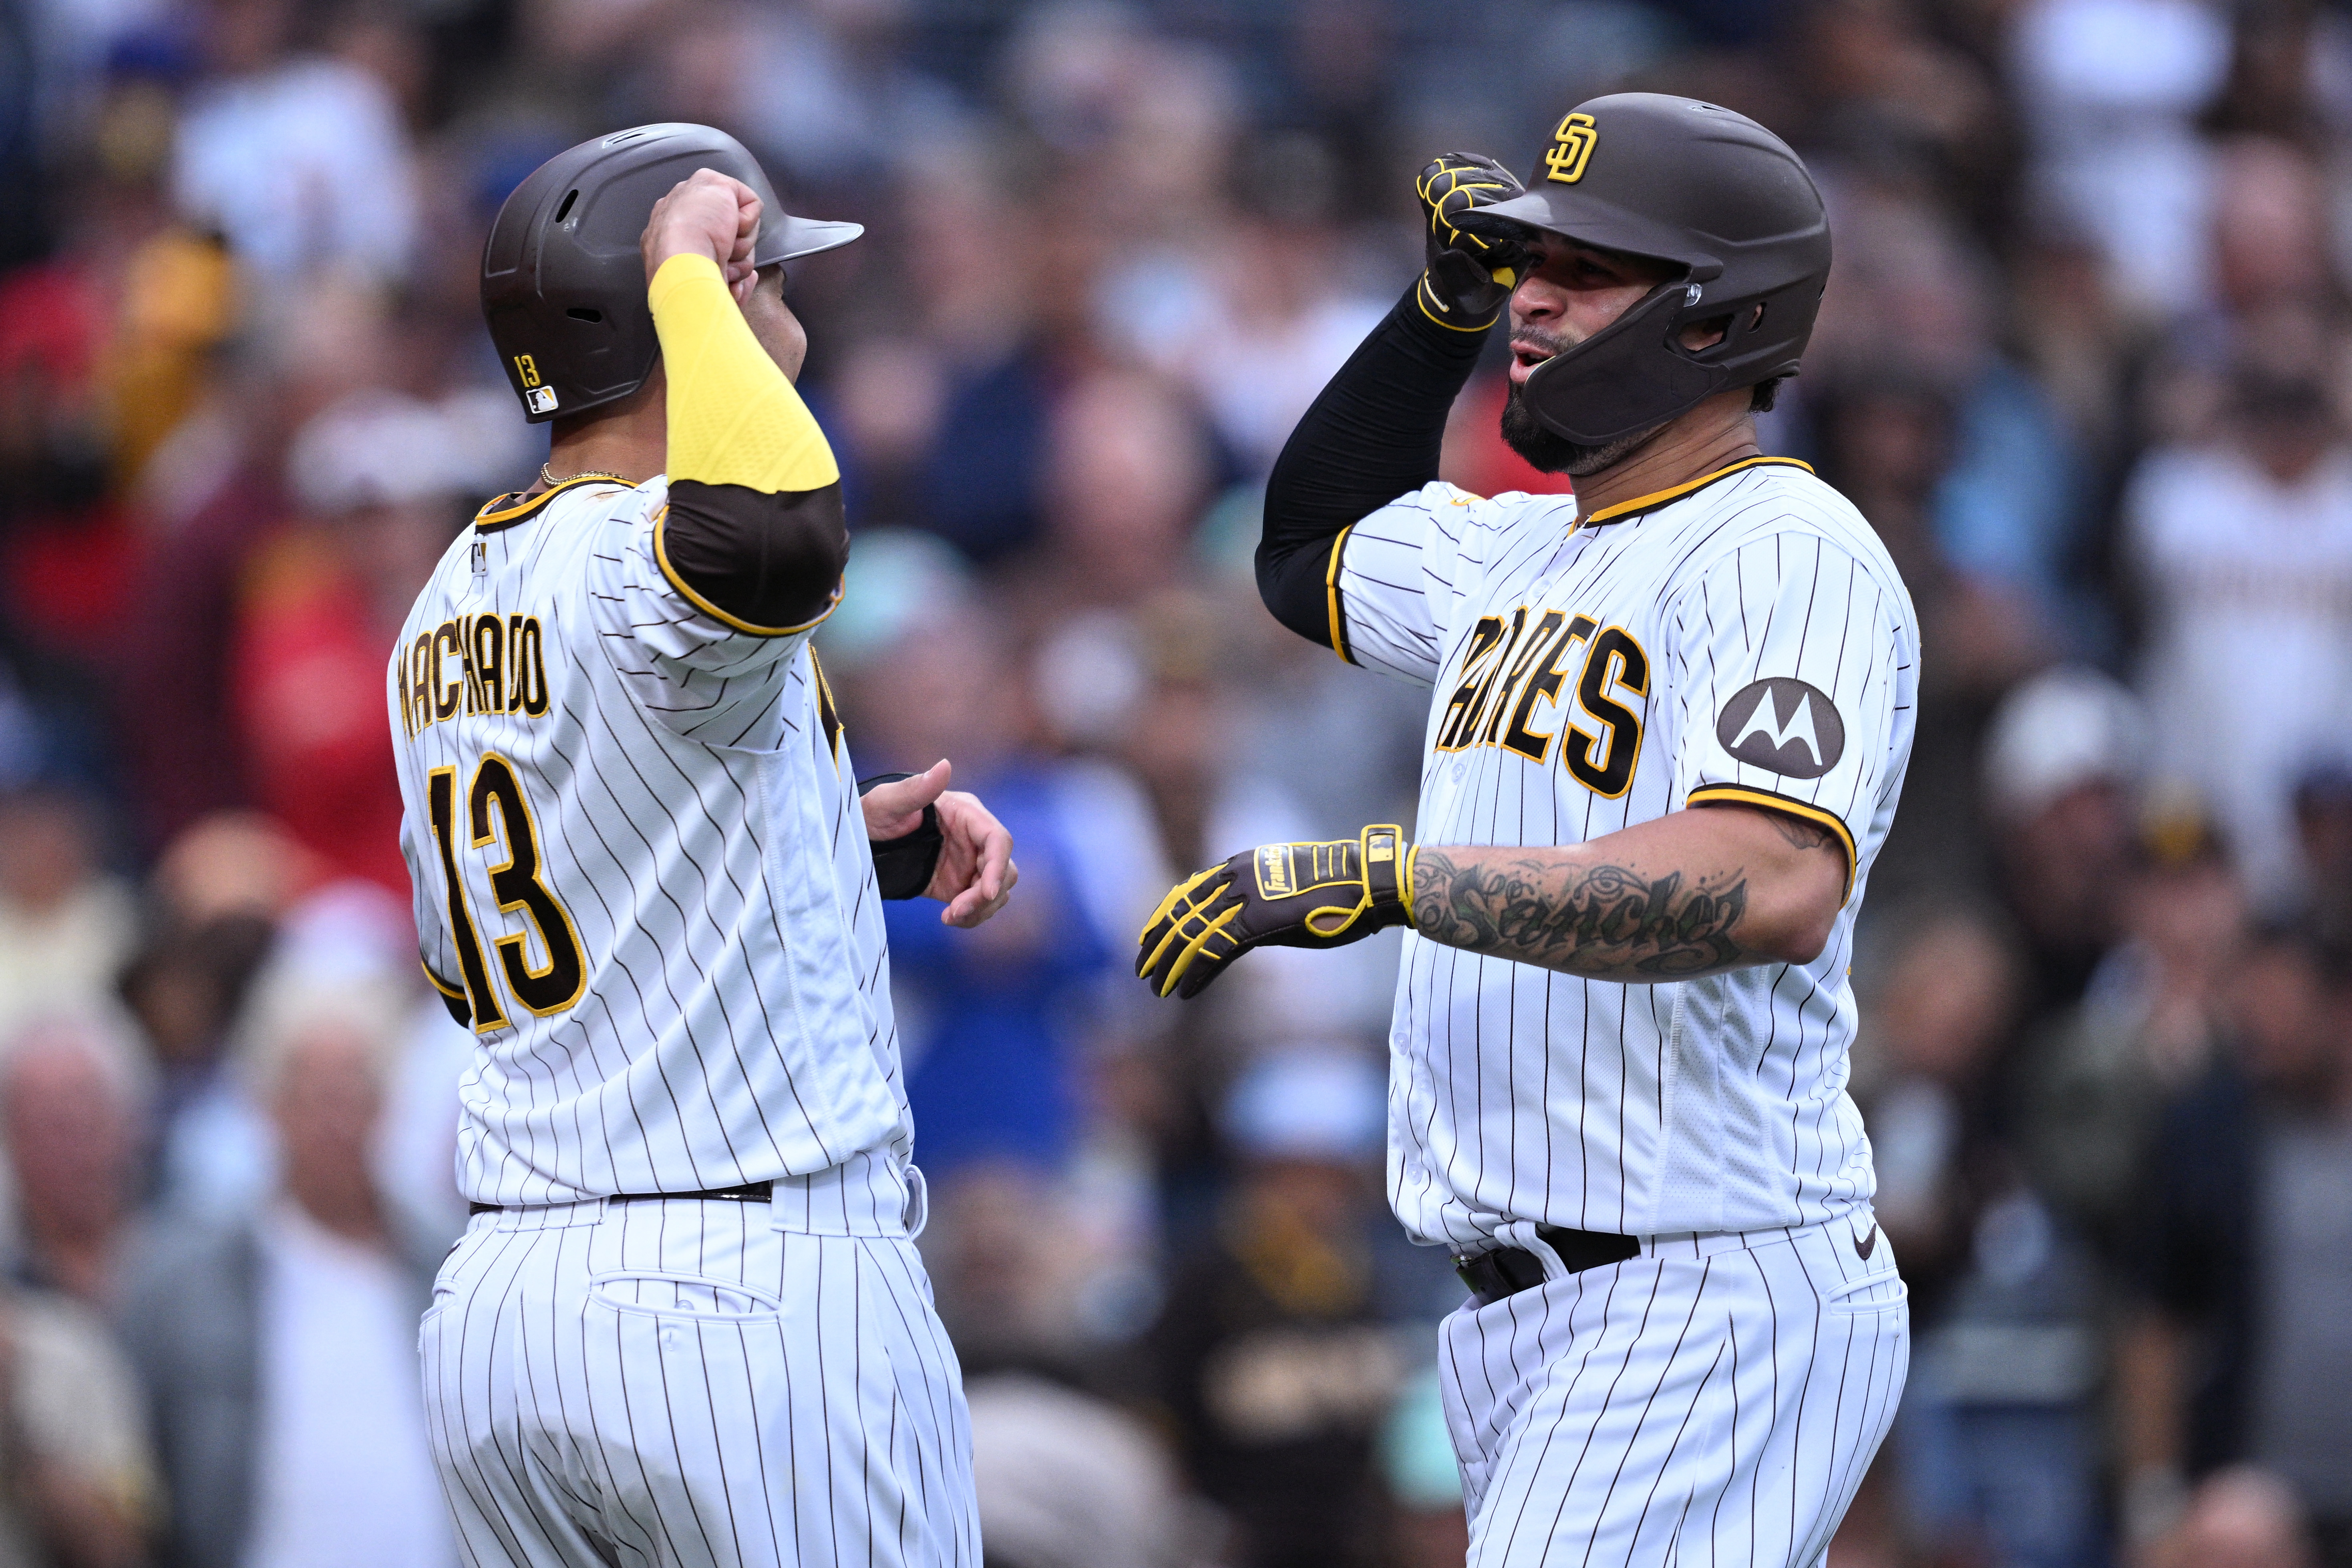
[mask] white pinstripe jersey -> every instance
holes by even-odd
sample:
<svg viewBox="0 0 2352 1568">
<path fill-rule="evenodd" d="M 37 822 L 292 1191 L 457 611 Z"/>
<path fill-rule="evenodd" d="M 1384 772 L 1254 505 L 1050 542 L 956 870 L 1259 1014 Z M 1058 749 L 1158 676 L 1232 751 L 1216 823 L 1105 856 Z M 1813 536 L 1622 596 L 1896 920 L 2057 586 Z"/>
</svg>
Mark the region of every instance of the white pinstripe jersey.
<svg viewBox="0 0 2352 1568">
<path fill-rule="evenodd" d="M 618 1192 L 691 1191 L 822 1171 L 856 1157 L 863 1200 L 896 1210 L 910 1138 L 868 841 L 837 718 L 807 643 L 809 628 L 761 635 L 706 604 L 666 571 L 658 543 L 666 481 L 630 487 L 607 480 L 573 481 L 525 504 L 486 507 L 443 559 L 412 612 L 388 677 L 421 954 L 435 983 L 470 1000 L 479 1047 L 463 1084 L 458 1182 L 468 1198 L 504 1205 L 540 1205 Z"/>
<path fill-rule="evenodd" d="M 1433 687 L 1415 839 L 1433 846 L 1575 844 L 1706 800 L 1773 804 L 1829 826 L 1849 852 L 1855 874 L 1826 948 L 1811 965 L 1766 965 L 1686 982 L 1633 986 L 1589 980 L 1442 946 L 1408 932 L 1393 1019 L 1390 1167 L 1392 1203 L 1408 1229 L 1427 1241 L 1479 1246 L 1512 1219 L 1635 1235 L 1741 1230 L 1817 1222 L 1870 1197 L 1874 1183 L 1860 1115 L 1844 1091 L 1856 1011 L 1846 971 L 1867 869 L 1893 819 L 1911 742 L 1918 653 L 1913 611 L 1898 575 L 1867 522 L 1802 465 L 1769 457 L 1576 521 L 1573 498 L 1511 494 L 1486 500 L 1437 483 L 1372 513 L 1335 543 L 1330 585 L 1335 648 L 1354 663 Z"/>
</svg>

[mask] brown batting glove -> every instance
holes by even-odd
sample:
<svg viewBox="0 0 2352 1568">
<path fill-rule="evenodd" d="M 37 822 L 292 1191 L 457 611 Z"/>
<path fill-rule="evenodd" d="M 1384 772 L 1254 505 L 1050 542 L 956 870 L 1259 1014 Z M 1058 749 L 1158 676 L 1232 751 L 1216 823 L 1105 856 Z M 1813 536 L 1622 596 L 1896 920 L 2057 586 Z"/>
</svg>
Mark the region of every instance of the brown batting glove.
<svg viewBox="0 0 2352 1568">
<path fill-rule="evenodd" d="M 1204 989 L 1242 953 L 1263 945 L 1337 948 L 1384 928 L 1411 923 L 1410 859 L 1412 849 L 1395 824 L 1367 827 L 1355 840 L 1264 844 L 1192 875 L 1163 898 L 1141 936 L 1136 972 L 1160 995 L 1190 998 Z"/>
<path fill-rule="evenodd" d="M 1528 267 L 1528 254 L 1500 219 L 1481 225 L 1477 211 L 1524 194 L 1520 182 L 1493 159 L 1457 152 L 1441 155 L 1423 168 L 1415 183 L 1423 208 L 1426 267 L 1415 296 L 1424 312 L 1437 324 L 1459 330 L 1482 331 L 1496 320 Z"/>
</svg>

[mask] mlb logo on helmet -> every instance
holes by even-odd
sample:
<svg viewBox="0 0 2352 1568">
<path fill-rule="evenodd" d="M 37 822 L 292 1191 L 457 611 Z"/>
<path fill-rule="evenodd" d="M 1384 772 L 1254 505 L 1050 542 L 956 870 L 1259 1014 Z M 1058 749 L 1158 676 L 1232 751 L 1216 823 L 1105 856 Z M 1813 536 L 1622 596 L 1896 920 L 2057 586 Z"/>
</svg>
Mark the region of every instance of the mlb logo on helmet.
<svg viewBox="0 0 2352 1568">
<path fill-rule="evenodd" d="M 552 388 L 542 386 L 531 390 L 526 393 L 526 405 L 531 413 L 543 413 L 555 410 L 558 405 L 557 394 Z"/>
</svg>

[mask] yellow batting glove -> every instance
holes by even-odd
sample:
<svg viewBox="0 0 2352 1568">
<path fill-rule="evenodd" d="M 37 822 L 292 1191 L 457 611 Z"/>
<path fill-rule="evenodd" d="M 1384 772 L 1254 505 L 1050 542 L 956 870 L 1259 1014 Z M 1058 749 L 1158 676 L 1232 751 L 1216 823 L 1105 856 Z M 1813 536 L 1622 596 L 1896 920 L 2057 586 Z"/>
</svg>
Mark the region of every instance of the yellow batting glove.
<svg viewBox="0 0 2352 1568">
<path fill-rule="evenodd" d="M 1161 997 L 1192 998 L 1209 986 L 1240 953 L 1263 945 L 1337 948 L 1384 928 L 1411 923 L 1411 846 L 1396 824 L 1368 826 L 1353 840 L 1264 844 L 1193 874 L 1172 890 L 1157 907 L 1141 936 L 1136 972 Z"/>
<path fill-rule="evenodd" d="M 1528 257 L 1501 219 L 1480 225 L 1476 213 L 1525 193 L 1518 180 L 1495 161 L 1477 154 L 1444 153 L 1426 165 L 1416 179 L 1416 190 L 1424 209 L 1425 268 L 1415 296 L 1428 319 L 1453 329 L 1481 332 L 1496 319 L 1527 267 Z"/>
</svg>

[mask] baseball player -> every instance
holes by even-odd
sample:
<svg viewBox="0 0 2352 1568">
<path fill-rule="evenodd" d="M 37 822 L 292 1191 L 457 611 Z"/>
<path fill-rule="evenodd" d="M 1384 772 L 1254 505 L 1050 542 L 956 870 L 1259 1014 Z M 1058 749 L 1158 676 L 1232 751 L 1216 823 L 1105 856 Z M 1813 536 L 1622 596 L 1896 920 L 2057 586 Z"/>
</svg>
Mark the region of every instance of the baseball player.
<svg viewBox="0 0 2352 1568">
<path fill-rule="evenodd" d="M 1428 267 L 1302 419 L 1269 483 L 1258 580 L 1274 614 L 1349 661 L 1431 688 L 1416 844 L 1390 824 L 1334 842 L 1261 845 L 1175 888 L 1144 933 L 1139 968 L 1163 994 L 1193 995 L 1255 945 L 1338 946 L 1390 925 L 1408 925 L 1391 1033 L 1390 1175 L 1393 1207 L 1416 1239 L 1452 1249 L 1473 1298 L 1443 1326 L 1441 1376 L 1470 1513 L 1472 1564 L 1817 1563 L 1892 1417 L 1908 1365 L 1906 1292 L 1871 1215 L 1871 1153 L 1845 1085 L 1856 1011 L 1847 975 L 1856 909 L 1895 808 L 1911 741 L 1918 648 L 1906 589 L 1866 522 L 1801 464 L 1760 453 L 1752 417 L 1800 363 L 1830 265 L 1822 204 L 1801 161 L 1768 131 L 1718 106 L 1630 93 L 1587 101 L 1560 120 L 1527 190 L 1489 160 L 1449 154 L 1423 171 Z M 1513 360 L 1503 434 L 1536 466 L 1575 476 L 1578 497 L 1470 495 L 1434 480 L 1445 414 L 1507 300 Z"/>
<path fill-rule="evenodd" d="M 528 417 L 553 423 L 551 460 L 531 489 L 488 504 L 437 566 L 391 661 L 388 687 L 425 968 L 479 1045 L 463 1085 L 458 1178 L 475 1216 L 442 1270 L 420 1337 L 435 1453 L 467 1561 L 486 1565 L 979 1564 L 967 1426 L 958 1371 L 911 1240 L 922 1222 L 877 899 L 928 893 L 961 926 L 989 918 L 1013 885 L 1009 838 L 977 800 L 945 790 L 948 765 L 860 791 L 809 634 L 836 601 L 847 545 L 835 459 L 793 385 L 806 340 L 782 297 L 786 263 L 855 240 L 860 229 L 786 215 L 757 163 L 730 138 L 697 125 L 643 126 L 579 145 L 539 168 L 504 204 L 486 245 L 482 292 L 489 331 Z"/>
</svg>

